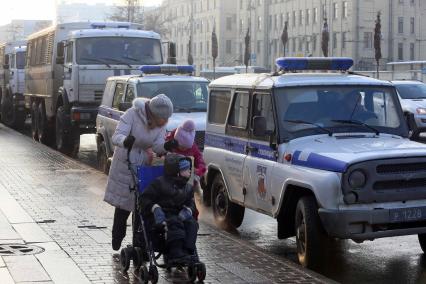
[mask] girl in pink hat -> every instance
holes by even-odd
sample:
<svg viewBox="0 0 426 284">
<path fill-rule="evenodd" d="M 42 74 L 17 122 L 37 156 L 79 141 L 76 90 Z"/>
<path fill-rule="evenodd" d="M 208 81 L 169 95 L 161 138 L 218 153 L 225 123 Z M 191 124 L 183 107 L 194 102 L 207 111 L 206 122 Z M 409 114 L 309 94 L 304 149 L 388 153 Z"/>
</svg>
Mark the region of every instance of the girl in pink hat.
<svg viewBox="0 0 426 284">
<path fill-rule="evenodd" d="M 201 153 L 198 147 L 194 141 L 195 137 L 195 122 L 191 120 L 187 120 L 176 129 L 169 133 L 166 138 L 166 142 L 164 146 L 167 151 L 183 155 L 189 157 L 193 157 L 194 159 L 195 178 L 198 183 L 201 177 L 203 177 L 206 171 L 206 167 Z"/>
</svg>

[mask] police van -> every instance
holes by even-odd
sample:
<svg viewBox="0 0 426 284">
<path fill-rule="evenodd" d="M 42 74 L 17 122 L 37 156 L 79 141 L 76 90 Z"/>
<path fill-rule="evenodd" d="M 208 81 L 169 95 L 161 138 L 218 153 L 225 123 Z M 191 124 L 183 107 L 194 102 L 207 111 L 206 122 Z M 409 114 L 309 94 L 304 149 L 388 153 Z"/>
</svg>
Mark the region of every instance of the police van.
<svg viewBox="0 0 426 284">
<path fill-rule="evenodd" d="M 206 175 L 207 185 L 204 192 L 204 201 L 212 207 L 216 222 L 220 225 L 238 227 L 243 221 L 245 208 L 249 208 L 278 219 L 278 239 L 296 236 L 298 260 L 303 266 L 314 267 L 320 259 L 327 240 L 331 238 L 351 239 L 357 242 L 385 237 L 417 234 L 422 249 L 426 250 L 426 146 L 409 140 L 408 122 L 412 122 L 413 116 L 404 117 L 396 91 L 392 83 L 354 74 L 348 71 L 354 61 L 349 58 L 279 58 L 276 63 L 280 71 L 274 74 L 240 74 L 220 78 L 210 83 L 204 155 L 208 170 Z"/>
<path fill-rule="evenodd" d="M 112 138 L 121 115 L 132 106 L 133 99 L 137 97 L 151 98 L 159 94 L 164 94 L 170 98 L 173 104 L 174 108 L 173 114 L 169 120 L 167 126 L 167 130 L 171 131 L 178 127 L 185 120 L 190 119 L 194 121 L 196 129 L 195 141 L 201 150 L 204 146 L 204 136 L 206 121 L 206 117 L 208 90 L 208 80 L 204 78 L 193 76 L 194 70 L 193 66 L 164 64 L 162 65 L 145 65 L 140 67 L 141 75 L 118 76 L 108 78 L 102 100 L 96 120 L 96 126 L 99 168 L 108 173 L 110 163 L 114 149 L 112 142 Z"/>
</svg>

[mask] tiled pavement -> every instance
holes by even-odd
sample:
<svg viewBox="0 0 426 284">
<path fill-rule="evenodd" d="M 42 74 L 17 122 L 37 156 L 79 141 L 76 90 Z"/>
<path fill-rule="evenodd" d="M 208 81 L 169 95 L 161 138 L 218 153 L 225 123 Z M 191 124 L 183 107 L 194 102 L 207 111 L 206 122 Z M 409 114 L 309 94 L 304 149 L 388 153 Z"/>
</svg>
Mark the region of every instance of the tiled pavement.
<svg viewBox="0 0 426 284">
<path fill-rule="evenodd" d="M 137 283 L 132 273 L 122 274 L 112 256 L 110 245 L 110 234 L 112 222 L 113 208 L 102 201 L 106 180 L 105 175 L 58 153 L 0 124 L 0 283 Z M 228 233 L 221 231 L 201 221 L 197 245 L 201 258 L 207 266 L 207 277 L 205 283 L 327 283 L 332 281 L 287 261 L 276 258 Z M 2 244 L 14 244 L 33 244 L 44 249 L 42 253 L 25 255 L 5 255 L 1 253 Z M 178 283 L 185 282 L 187 276 L 182 272 L 167 273 L 160 269 L 160 283 Z"/>
</svg>

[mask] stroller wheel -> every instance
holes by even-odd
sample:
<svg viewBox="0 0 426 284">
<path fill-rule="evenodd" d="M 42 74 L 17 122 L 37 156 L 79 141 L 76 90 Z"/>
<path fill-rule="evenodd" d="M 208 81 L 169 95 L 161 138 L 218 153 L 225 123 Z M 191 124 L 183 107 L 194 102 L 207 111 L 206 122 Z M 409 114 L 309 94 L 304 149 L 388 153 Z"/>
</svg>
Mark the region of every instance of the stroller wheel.
<svg viewBox="0 0 426 284">
<path fill-rule="evenodd" d="M 187 273 L 189 280 L 191 283 L 196 281 L 197 275 L 197 266 L 193 264 L 192 264 L 188 266 Z"/>
<path fill-rule="evenodd" d="M 139 270 L 139 277 L 140 283 L 149 283 L 149 274 L 148 269 L 144 266 L 142 266 Z"/>
<path fill-rule="evenodd" d="M 120 253 L 120 262 L 121 270 L 123 273 L 127 272 L 130 266 L 131 254 L 131 248 L 127 247 L 126 247 L 122 249 Z"/>
<path fill-rule="evenodd" d="M 135 247 L 134 249 L 133 260 L 133 264 L 135 268 L 135 269 L 139 269 L 143 263 L 144 262 L 143 255 L 143 250 L 139 247 Z"/>
<path fill-rule="evenodd" d="M 197 266 L 197 277 L 200 282 L 204 281 L 206 277 L 206 267 L 204 263 L 199 263 L 195 266 Z"/>
<path fill-rule="evenodd" d="M 156 266 L 153 265 L 149 267 L 149 277 L 150 281 L 154 284 L 158 282 L 159 277 L 158 270 Z"/>
</svg>

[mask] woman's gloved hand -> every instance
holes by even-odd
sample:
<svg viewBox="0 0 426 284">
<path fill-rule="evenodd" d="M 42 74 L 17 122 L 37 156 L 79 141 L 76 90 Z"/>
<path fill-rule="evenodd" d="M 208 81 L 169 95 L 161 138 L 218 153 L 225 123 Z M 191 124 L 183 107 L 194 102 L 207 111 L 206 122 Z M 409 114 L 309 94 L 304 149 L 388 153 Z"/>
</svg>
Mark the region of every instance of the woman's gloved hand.
<svg viewBox="0 0 426 284">
<path fill-rule="evenodd" d="M 165 215 L 162 209 L 159 205 L 155 204 L 152 209 L 152 212 L 154 216 L 155 224 L 158 225 L 165 224 L 166 219 L 165 216 Z"/>
<path fill-rule="evenodd" d="M 179 146 L 178 141 L 174 139 L 170 140 L 164 143 L 164 146 L 163 146 L 165 150 L 169 152 L 174 150 L 175 149 Z"/>
<path fill-rule="evenodd" d="M 128 135 L 130 136 L 127 136 L 123 142 L 123 146 L 128 149 L 130 149 L 133 145 L 135 141 L 135 137 L 132 135 Z"/>
<path fill-rule="evenodd" d="M 181 221 L 185 221 L 191 218 L 192 216 L 192 210 L 187 207 L 183 207 L 185 208 L 181 209 L 178 216 Z"/>
</svg>

